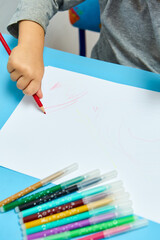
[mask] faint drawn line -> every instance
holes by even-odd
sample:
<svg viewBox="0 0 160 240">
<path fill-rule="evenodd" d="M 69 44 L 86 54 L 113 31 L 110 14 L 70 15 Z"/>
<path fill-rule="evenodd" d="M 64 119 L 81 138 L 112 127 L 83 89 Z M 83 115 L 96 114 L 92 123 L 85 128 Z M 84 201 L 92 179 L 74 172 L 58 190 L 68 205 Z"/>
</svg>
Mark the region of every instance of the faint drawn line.
<svg viewBox="0 0 160 240">
<path fill-rule="evenodd" d="M 93 111 L 96 112 L 100 109 L 96 106 L 93 106 Z"/>
<path fill-rule="evenodd" d="M 160 140 L 159 138 L 155 139 L 149 139 L 141 138 L 136 136 L 132 133 L 130 128 L 128 128 L 128 132 L 130 136 L 134 139 L 141 141 L 148 142 L 159 142 Z"/>
<path fill-rule="evenodd" d="M 74 104 L 78 102 L 78 100 L 85 96 L 88 92 L 85 92 L 81 94 L 75 98 L 69 101 L 59 104 L 46 107 L 44 108 L 47 109 L 55 109 L 51 112 L 63 109 Z"/>
<path fill-rule="evenodd" d="M 77 103 L 77 101 L 72 101 L 74 102 L 70 102 L 67 106 L 67 103 L 66 105 L 57 107 L 56 109 L 56 106 L 54 110 L 53 107 L 50 112 L 55 112 L 66 108 Z"/>
<path fill-rule="evenodd" d="M 55 83 L 50 89 L 50 90 L 54 90 L 55 88 L 59 88 L 61 86 L 59 82 Z"/>
</svg>

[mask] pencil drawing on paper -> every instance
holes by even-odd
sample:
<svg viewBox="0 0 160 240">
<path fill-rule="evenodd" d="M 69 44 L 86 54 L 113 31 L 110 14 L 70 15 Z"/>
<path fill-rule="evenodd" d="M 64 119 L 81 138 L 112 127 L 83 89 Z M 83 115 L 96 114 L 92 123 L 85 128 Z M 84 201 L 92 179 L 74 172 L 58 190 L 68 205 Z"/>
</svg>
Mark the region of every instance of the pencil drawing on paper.
<svg viewBox="0 0 160 240">
<path fill-rule="evenodd" d="M 62 99 L 64 100 L 58 103 L 53 105 L 49 105 L 44 108 L 48 111 L 46 112 L 51 112 L 60 110 L 68 107 L 79 102 L 83 97 L 87 95 L 87 91 L 84 91 L 78 94 L 74 94 L 73 96 L 73 94 L 67 97 L 67 96 L 64 98 Z M 56 84 L 50 89 L 53 90 L 58 87 L 59 89 L 60 85 L 59 83 Z"/>
</svg>

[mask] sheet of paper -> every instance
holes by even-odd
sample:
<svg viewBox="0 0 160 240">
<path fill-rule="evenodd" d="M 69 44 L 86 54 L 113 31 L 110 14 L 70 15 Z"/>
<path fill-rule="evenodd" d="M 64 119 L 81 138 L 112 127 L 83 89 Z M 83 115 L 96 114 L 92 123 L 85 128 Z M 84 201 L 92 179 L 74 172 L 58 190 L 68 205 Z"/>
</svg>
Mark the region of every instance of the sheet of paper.
<svg viewBox="0 0 160 240">
<path fill-rule="evenodd" d="M 103 173 L 114 169 L 118 169 L 119 178 L 124 181 L 126 189 L 130 192 L 136 213 L 153 220 L 160 222 L 158 211 L 160 210 L 160 192 L 159 188 L 160 178 L 160 93 L 127 86 L 64 70 L 51 67 L 46 67 L 43 82 L 43 90 L 44 96 L 43 101 L 47 114 L 45 115 L 40 112 L 33 103 L 33 98 L 25 96 L 15 111 L 0 132 L 0 165 L 10 168 L 17 171 L 37 177 L 42 178 L 63 167 L 78 161 L 80 168 L 79 173 L 81 173 L 92 170 L 99 167 Z"/>
</svg>

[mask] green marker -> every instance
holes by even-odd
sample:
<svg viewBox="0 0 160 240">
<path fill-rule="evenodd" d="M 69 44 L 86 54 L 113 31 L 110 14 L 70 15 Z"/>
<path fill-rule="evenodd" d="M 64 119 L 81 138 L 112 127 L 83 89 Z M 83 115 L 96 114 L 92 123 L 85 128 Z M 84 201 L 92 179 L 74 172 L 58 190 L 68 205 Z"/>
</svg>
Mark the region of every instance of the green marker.
<svg viewBox="0 0 160 240">
<path fill-rule="evenodd" d="M 86 212 L 82 213 L 72 216 L 62 219 L 48 223 L 38 226 L 27 229 L 25 229 L 25 225 L 22 225 L 23 234 L 26 235 L 27 233 L 27 235 L 39 232 L 50 229 L 61 226 L 71 223 L 86 219 L 91 217 L 96 216 L 103 214 L 107 212 L 110 212 L 115 210 L 114 206 L 106 206 L 99 208 Z"/>
<path fill-rule="evenodd" d="M 138 218 L 136 217 L 132 215 L 133 216 L 129 216 L 121 218 L 120 218 L 105 222 L 82 228 L 70 231 L 65 232 L 58 234 L 53 235 L 43 238 L 38 239 L 40 240 L 59 240 L 70 239 L 81 236 L 97 232 L 101 231 L 118 226 L 132 222 L 133 222 Z"/>
<path fill-rule="evenodd" d="M 27 235 L 39 232 L 57 227 L 65 225 L 71 223 L 77 222 L 81 220 L 104 214 L 109 212 L 122 211 L 124 210 L 122 209 L 130 208 L 132 204 L 130 201 L 126 201 L 128 202 L 116 204 L 110 205 L 109 205 L 99 208 L 92 210 L 72 216 L 62 219 L 48 223 L 42 225 L 27 229 L 26 230 L 25 225 L 22 225 L 22 230 L 25 237 L 26 233 Z"/>
<path fill-rule="evenodd" d="M 61 197 L 52 201 L 27 209 L 21 212 L 22 213 L 22 217 L 25 217 L 39 212 L 44 211 L 48 209 L 56 207 L 67 203 L 70 202 L 78 200 L 91 195 L 96 194 L 112 187 L 114 186 L 118 187 L 117 186 L 121 187 L 122 186 L 122 182 L 120 181 L 110 184 L 105 185 L 107 186 L 102 186 L 92 189 L 81 192 L 79 192 L 73 193 L 63 197 Z M 17 206 L 16 211 L 20 212 Z"/>
<path fill-rule="evenodd" d="M 39 232 L 46 230 L 64 225 L 82 220 L 102 214 L 113 211 L 119 211 L 128 208 L 130 208 L 132 205 L 131 201 L 126 201 L 123 203 L 118 203 L 110 204 L 106 206 L 92 210 L 72 216 L 61 219 L 48 223 L 46 223 L 42 225 L 26 229 L 24 223 L 23 225 L 21 219 L 20 222 L 24 235 L 28 234 L 27 235 Z M 105 193 L 110 194 L 110 191 L 105 191 Z M 103 192 L 104 194 L 104 191 Z"/>
<path fill-rule="evenodd" d="M 32 201 L 40 198 L 49 194 L 51 194 L 62 190 L 72 185 L 87 179 L 91 177 L 96 174 L 99 174 L 99 170 L 95 170 L 95 171 L 90 172 L 72 179 L 64 182 L 55 186 L 52 187 L 36 193 L 21 199 L 15 201 L 5 205 L 1 208 L 1 211 L 4 212 L 8 211 L 18 206 L 28 203 Z"/>
</svg>

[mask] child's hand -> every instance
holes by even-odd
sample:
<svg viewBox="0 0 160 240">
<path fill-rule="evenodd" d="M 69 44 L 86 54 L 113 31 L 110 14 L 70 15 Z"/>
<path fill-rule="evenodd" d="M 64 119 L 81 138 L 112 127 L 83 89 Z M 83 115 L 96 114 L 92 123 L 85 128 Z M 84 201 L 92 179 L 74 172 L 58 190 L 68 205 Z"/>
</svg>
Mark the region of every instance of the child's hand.
<svg viewBox="0 0 160 240">
<path fill-rule="evenodd" d="M 29 46 L 18 46 L 12 50 L 8 63 L 7 68 L 10 74 L 10 76 L 12 80 L 17 82 L 17 87 L 22 90 L 24 94 L 28 95 L 32 95 L 37 94 L 39 98 L 42 98 L 41 83 L 44 71 L 43 59 L 43 55 L 39 54 L 36 50 L 37 49 L 33 49 Z"/>
<path fill-rule="evenodd" d="M 22 90 L 24 94 L 31 95 L 37 94 L 39 98 L 43 97 L 41 89 L 41 82 L 44 72 L 43 56 L 44 36 L 44 32 L 41 26 L 34 22 L 28 21 L 22 21 L 19 25 L 19 33 L 18 46 L 13 49 L 9 58 L 8 64 L 7 67 L 9 73 L 12 80 L 17 82 L 17 87 Z"/>
</svg>

